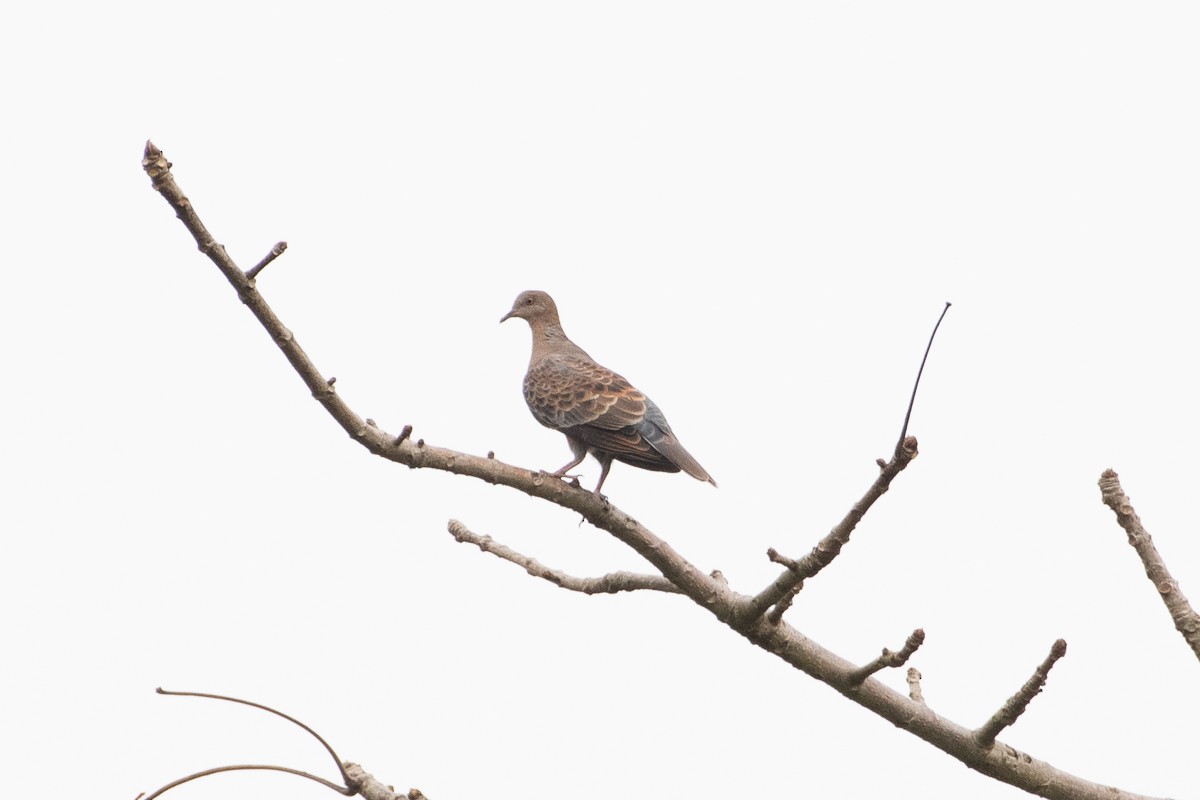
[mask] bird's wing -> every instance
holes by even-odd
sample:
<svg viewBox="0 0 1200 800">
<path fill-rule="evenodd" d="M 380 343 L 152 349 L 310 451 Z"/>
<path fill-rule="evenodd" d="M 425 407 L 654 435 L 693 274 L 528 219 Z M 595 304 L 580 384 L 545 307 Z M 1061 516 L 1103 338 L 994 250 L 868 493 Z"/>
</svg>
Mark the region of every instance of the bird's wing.
<svg viewBox="0 0 1200 800">
<path fill-rule="evenodd" d="M 525 398 L 535 417 L 545 426 L 560 429 L 588 426 L 607 431 L 619 431 L 640 425 L 646 415 L 648 403 L 646 397 L 621 376 L 587 359 L 564 355 L 551 355 L 529 368 L 524 384 Z"/>
</svg>

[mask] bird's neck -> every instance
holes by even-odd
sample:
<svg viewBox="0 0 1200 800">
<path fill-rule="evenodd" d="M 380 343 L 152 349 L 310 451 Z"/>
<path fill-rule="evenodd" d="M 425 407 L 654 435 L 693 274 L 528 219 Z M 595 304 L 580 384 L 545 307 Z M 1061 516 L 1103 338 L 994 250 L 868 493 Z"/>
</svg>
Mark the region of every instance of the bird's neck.
<svg viewBox="0 0 1200 800">
<path fill-rule="evenodd" d="M 545 357 L 551 354 L 565 354 L 581 356 L 589 358 L 586 353 L 568 338 L 557 320 L 539 320 L 531 323 L 532 341 L 531 366 L 537 363 Z"/>
</svg>

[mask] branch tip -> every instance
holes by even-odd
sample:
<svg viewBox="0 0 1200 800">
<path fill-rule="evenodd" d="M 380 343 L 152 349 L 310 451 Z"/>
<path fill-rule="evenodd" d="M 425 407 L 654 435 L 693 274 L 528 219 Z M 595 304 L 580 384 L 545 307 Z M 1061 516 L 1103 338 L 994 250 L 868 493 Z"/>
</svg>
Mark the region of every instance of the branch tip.
<svg viewBox="0 0 1200 800">
<path fill-rule="evenodd" d="M 405 425 L 402 429 L 400 433 L 393 442 L 393 446 L 397 446 L 401 444 L 410 437 L 413 431 L 412 425 Z"/>
</svg>

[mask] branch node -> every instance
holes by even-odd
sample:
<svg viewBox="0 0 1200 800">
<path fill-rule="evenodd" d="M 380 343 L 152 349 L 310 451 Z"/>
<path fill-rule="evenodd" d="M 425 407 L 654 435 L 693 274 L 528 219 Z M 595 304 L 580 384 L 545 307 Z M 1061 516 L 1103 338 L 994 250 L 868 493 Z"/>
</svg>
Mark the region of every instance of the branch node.
<svg viewBox="0 0 1200 800">
<path fill-rule="evenodd" d="M 326 385 L 330 387 L 333 387 L 336 382 L 337 378 L 335 377 L 331 377 L 326 381 Z"/>
</svg>

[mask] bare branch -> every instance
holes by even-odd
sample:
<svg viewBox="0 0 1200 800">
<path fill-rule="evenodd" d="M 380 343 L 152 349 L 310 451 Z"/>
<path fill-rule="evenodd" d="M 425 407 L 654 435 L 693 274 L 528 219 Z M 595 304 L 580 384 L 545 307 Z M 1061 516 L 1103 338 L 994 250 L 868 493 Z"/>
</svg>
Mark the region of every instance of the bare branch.
<svg viewBox="0 0 1200 800">
<path fill-rule="evenodd" d="M 638 553 L 684 595 L 755 644 L 799 670 L 838 689 L 852 700 L 986 775 L 1052 800 L 1143 800 L 1138 796 L 1076 777 L 1006 746 L 980 746 L 975 732 L 939 716 L 921 704 L 869 677 L 857 687 L 850 682 L 859 667 L 823 648 L 781 620 L 772 623 L 765 614 L 832 560 L 867 510 L 917 454 L 917 439 L 906 435 L 897 443 L 892 461 L 880 464 L 881 474 L 861 500 L 814 550 L 755 597 L 740 596 L 721 581 L 700 571 L 665 542 L 606 499 L 540 471 L 531 471 L 495 460 L 436 447 L 403 435 L 396 437 L 363 422 L 328 384 L 252 284 L 209 234 L 170 174 L 170 164 L 159 150 L 148 142 L 143 165 L 155 189 L 169 202 L 203 251 L 223 272 L 241 299 L 272 337 L 317 400 L 354 440 L 375 454 L 413 468 L 437 469 L 511 487 L 579 514 L 592 525 L 606 531 Z"/>
<path fill-rule="evenodd" d="M 159 687 L 155 690 L 159 695 L 214 699 L 248 706 L 259 709 L 280 717 L 301 728 L 317 740 L 330 756 L 341 773 L 344 782 L 349 786 L 349 779 L 342 765 L 342 761 L 328 742 L 309 726 L 295 718 L 268 706 L 247 700 L 232 697 L 206 693 L 171 691 Z"/>
<path fill-rule="evenodd" d="M 984 747 L 991 747 L 995 742 L 996 736 L 1006 727 L 1012 725 L 1025 710 L 1034 697 L 1041 692 L 1047 680 L 1049 671 L 1059 659 L 1065 655 L 1067 647 L 1065 640 L 1059 639 L 1054 643 L 1048 656 L 1039 666 L 1029 680 L 980 728 L 974 734 L 977 742 Z"/>
<path fill-rule="evenodd" d="M 908 638 L 901 650 L 894 652 L 884 647 L 881 655 L 868 664 L 858 669 L 850 677 L 851 685 L 859 685 L 874 673 L 886 668 L 894 668 L 903 666 L 924 641 L 925 633 L 923 629 L 916 629 Z"/>
<path fill-rule="evenodd" d="M 866 493 L 850 510 L 839 524 L 816 545 L 808 555 L 798 560 L 778 561 L 783 558 L 776 553 L 772 560 L 787 564 L 788 568 L 776 580 L 748 602 L 740 612 L 748 619 L 756 618 L 764 613 L 807 579 L 812 577 L 833 561 L 850 538 L 858 523 L 875 502 L 888 490 L 892 481 L 918 454 L 916 437 L 908 436 L 898 443 L 892 460 L 882 465 L 881 472 Z"/>
<path fill-rule="evenodd" d="M 909 687 L 909 696 L 911 700 L 922 705 L 925 703 L 920 683 L 922 675 L 917 669 L 910 667 L 907 671 L 906 679 Z"/>
<path fill-rule="evenodd" d="M 278 241 L 272 248 L 268 254 L 246 273 L 246 277 L 253 281 L 261 271 L 273 261 L 285 252 L 288 246 L 286 241 Z"/>
<path fill-rule="evenodd" d="M 481 551 L 489 553 L 522 567 L 531 575 L 548 581 L 562 588 L 587 594 L 615 594 L 623 591 L 650 590 L 671 593 L 681 593 L 679 589 L 662 576 L 642 574 L 621 571 L 594 578 L 578 578 L 545 566 L 539 562 L 496 541 L 492 537 L 471 532 L 461 521 L 451 519 L 448 524 L 448 530 L 457 541 L 476 545 Z"/>
<path fill-rule="evenodd" d="M 358 416 L 332 388 L 244 273 L 210 234 L 170 172 L 171 164 L 159 149 L 148 141 L 142 163 L 155 189 L 164 197 L 195 239 L 200 250 L 209 257 L 235 289 L 240 299 L 268 332 L 313 395 L 353 439 L 374 454 L 413 468 L 436 469 L 508 486 L 581 514 L 590 524 L 607 531 L 647 559 L 661 574 L 696 602 L 724 619 L 732 615 L 735 594 L 683 558 L 680 554 L 606 499 L 540 471 L 531 471 L 491 459 L 433 446 L 403 435 L 392 436 Z"/>
<path fill-rule="evenodd" d="M 879 497 L 887 491 L 892 481 L 918 453 L 917 440 L 907 433 L 919 385 L 935 336 L 951 304 L 946 302 L 927 344 L 914 384 L 901 432 L 891 461 L 876 460 L 881 472 L 866 494 L 834 529 L 804 558 L 797 561 L 780 554 L 773 548 L 768 549 L 768 557 L 774 562 L 782 564 L 789 570 L 780 575 L 773 583 L 753 598 L 741 612 L 748 618 L 757 618 L 773 606 L 768 620 L 776 624 L 794 600 L 798 589 L 806 579 L 813 577 L 836 558 L 861 519 Z"/>
<path fill-rule="evenodd" d="M 1110 468 L 1103 472 L 1099 481 L 1103 502 L 1113 510 L 1121 527 L 1126 531 L 1129 543 L 1135 550 L 1143 563 L 1147 576 L 1155 586 L 1168 610 L 1175 626 L 1200 660 L 1200 619 L 1179 587 L 1153 543 L 1152 538 L 1143 526 L 1129 499 L 1121 487 L 1117 473 Z"/>
<path fill-rule="evenodd" d="M 306 772 L 286 767 L 271 765 L 226 765 L 197 772 L 172 782 L 140 798 L 140 800 L 153 800 L 173 788 L 199 778 L 221 773 L 239 771 L 275 771 L 294 775 L 308 779 L 321 784 L 345 796 L 352 796 L 354 792 L 324 779 Z"/>
</svg>

